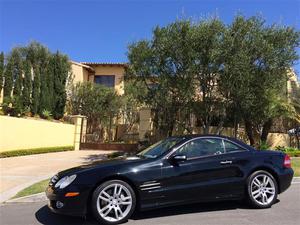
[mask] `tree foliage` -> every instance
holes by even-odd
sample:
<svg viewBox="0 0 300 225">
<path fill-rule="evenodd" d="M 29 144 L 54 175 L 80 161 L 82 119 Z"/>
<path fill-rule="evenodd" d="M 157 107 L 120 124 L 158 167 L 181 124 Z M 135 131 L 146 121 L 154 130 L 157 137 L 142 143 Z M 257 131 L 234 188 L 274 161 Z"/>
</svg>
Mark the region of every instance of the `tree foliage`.
<svg viewBox="0 0 300 225">
<path fill-rule="evenodd" d="M 139 97 L 145 104 L 150 106 L 154 112 L 154 122 L 157 129 L 165 136 L 178 132 L 179 133 L 189 132 L 189 117 L 193 113 L 207 133 L 210 125 L 222 127 L 225 122 L 234 124 L 243 122 L 252 145 L 255 141 L 254 137 L 256 132 L 262 141 L 266 140 L 274 119 L 281 116 L 290 117 L 295 111 L 292 105 L 287 102 L 285 91 L 288 70 L 298 58 L 296 50 L 299 45 L 300 33 L 293 28 L 275 25 L 268 25 L 260 16 L 246 18 L 238 14 L 230 25 L 226 25 L 217 18 L 211 18 L 194 22 L 189 20 L 179 20 L 164 27 L 156 27 L 153 32 L 153 37 L 149 40 L 141 40 L 130 45 L 128 49 L 128 57 L 130 65 L 127 71 L 128 76 L 142 81 L 147 88 L 147 93 Z"/>
<path fill-rule="evenodd" d="M 187 112 L 192 104 L 190 100 L 195 93 L 193 84 L 190 82 L 193 78 L 193 74 L 190 68 L 192 49 L 190 32 L 191 28 L 189 21 L 179 21 L 166 27 L 156 27 L 153 33 L 153 39 L 148 41 L 144 40 L 133 44 L 129 46 L 129 52 L 128 56 L 130 64 L 127 74 L 130 76 L 138 75 L 140 79 L 147 88 L 147 93 L 144 98 L 145 104 L 150 106 L 154 112 L 154 124 L 161 136 L 166 136 L 171 135 L 176 126 L 173 125 L 179 125 L 178 129 L 182 130 L 182 125 L 187 125 L 184 123 L 189 115 Z M 180 113 L 180 117 L 176 116 Z"/>
<path fill-rule="evenodd" d="M 23 106 L 25 111 L 30 111 L 31 102 L 32 84 L 32 76 L 30 63 L 27 61 L 25 61 L 23 66 L 24 70 L 24 83 L 22 97 Z"/>
<path fill-rule="evenodd" d="M 2 51 L 0 54 L 0 94 L 2 91 L 4 80 L 4 54 Z"/>
<path fill-rule="evenodd" d="M 14 48 L 7 56 L 7 61 L 5 66 L 4 81 L 5 79 L 4 88 L 5 105 L 12 105 L 10 110 L 18 108 L 18 113 L 12 113 L 17 115 L 21 115 L 30 111 L 34 115 L 38 115 L 43 116 L 43 111 L 48 111 L 56 119 L 63 118 L 66 101 L 66 91 L 65 87 L 71 68 L 67 56 L 57 52 L 53 54 L 44 46 L 36 42 L 32 42 L 27 46 Z"/>
<path fill-rule="evenodd" d="M 290 114 L 293 110 L 291 105 L 287 104 L 286 94 L 286 84 L 289 70 L 298 57 L 295 50 L 299 43 L 299 33 L 290 27 L 266 26 L 264 20 L 259 17 L 252 17 L 247 19 L 242 16 L 237 16 L 233 22 L 228 28 L 224 36 L 224 73 L 221 80 L 221 87 L 230 101 L 234 104 L 235 112 L 239 114 L 244 122 L 246 131 L 251 144 L 255 144 L 255 134 L 257 133 L 260 137 L 261 141 L 266 141 L 267 135 L 272 125 L 274 118 Z"/>
<path fill-rule="evenodd" d="M 112 141 L 112 135 L 111 131 L 112 125 L 112 121 L 117 115 L 120 112 L 121 104 L 120 98 L 113 89 L 98 84 L 94 84 L 90 82 L 85 82 L 73 85 L 71 92 L 69 101 L 71 113 L 75 115 L 75 114 L 79 114 L 87 116 L 88 123 L 87 131 L 88 133 L 95 132 L 103 139 L 106 132 L 109 136 L 108 139 Z"/>
</svg>

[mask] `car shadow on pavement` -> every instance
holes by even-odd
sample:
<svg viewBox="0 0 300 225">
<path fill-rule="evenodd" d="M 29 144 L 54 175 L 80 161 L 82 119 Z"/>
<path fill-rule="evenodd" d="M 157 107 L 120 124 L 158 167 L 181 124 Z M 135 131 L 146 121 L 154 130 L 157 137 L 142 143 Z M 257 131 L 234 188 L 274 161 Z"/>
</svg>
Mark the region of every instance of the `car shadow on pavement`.
<svg viewBox="0 0 300 225">
<path fill-rule="evenodd" d="M 99 225 L 96 221 L 91 218 L 86 219 L 81 217 L 77 217 L 67 216 L 56 214 L 50 211 L 46 204 L 45 206 L 41 207 L 35 214 L 36 219 L 42 224 L 47 225 Z"/>
<path fill-rule="evenodd" d="M 247 204 L 237 201 L 226 201 L 222 202 L 200 203 L 170 207 L 148 211 L 140 212 L 136 212 L 131 216 L 130 220 L 140 220 L 152 218 L 171 216 L 178 215 L 198 213 L 202 213 L 216 211 L 220 211 L 240 209 L 247 209 L 247 210 L 251 209 Z M 42 224 L 47 225 L 96 225 L 98 224 L 90 215 L 88 218 L 65 216 L 56 214 L 51 212 L 46 205 L 45 205 L 36 212 L 35 215 L 36 219 Z"/>
<path fill-rule="evenodd" d="M 237 201 L 227 201 L 223 202 L 219 202 L 201 203 L 197 203 L 186 205 L 175 206 L 152 210 L 150 211 L 141 212 L 137 212 L 133 215 L 131 219 L 136 220 L 152 218 L 159 217 L 164 217 L 169 216 L 187 214 L 200 213 L 211 212 L 209 211 L 232 210 L 244 208 L 249 209 L 251 208 L 248 205 L 241 203 Z"/>
</svg>

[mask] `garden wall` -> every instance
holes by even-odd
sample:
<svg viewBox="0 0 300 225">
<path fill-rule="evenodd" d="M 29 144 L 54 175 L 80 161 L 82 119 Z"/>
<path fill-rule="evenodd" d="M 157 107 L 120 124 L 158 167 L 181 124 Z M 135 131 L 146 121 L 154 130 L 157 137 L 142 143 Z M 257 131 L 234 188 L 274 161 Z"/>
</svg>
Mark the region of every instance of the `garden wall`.
<svg viewBox="0 0 300 225">
<path fill-rule="evenodd" d="M 70 146 L 74 146 L 74 141 L 75 125 L 56 122 L 46 121 L 30 118 L 26 118 L 28 119 L 5 116 L 0 116 L 0 152 L 2 151 L 24 149 L 47 147 Z"/>
<path fill-rule="evenodd" d="M 269 144 L 273 150 L 276 146 L 289 147 L 290 143 L 290 138 L 288 134 L 280 133 L 269 133 L 267 139 L 268 146 Z"/>
</svg>

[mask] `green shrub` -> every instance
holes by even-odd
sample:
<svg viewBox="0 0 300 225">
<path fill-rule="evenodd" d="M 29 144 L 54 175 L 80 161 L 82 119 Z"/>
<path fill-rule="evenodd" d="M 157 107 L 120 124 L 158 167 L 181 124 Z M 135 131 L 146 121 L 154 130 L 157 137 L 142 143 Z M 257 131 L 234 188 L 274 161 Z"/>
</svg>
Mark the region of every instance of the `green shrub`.
<svg viewBox="0 0 300 225">
<path fill-rule="evenodd" d="M 260 150 L 266 150 L 270 149 L 270 146 L 266 143 L 268 142 L 261 142 L 258 148 Z"/>
<path fill-rule="evenodd" d="M 5 97 L 3 100 L 2 109 L 5 115 L 9 115 L 11 116 L 18 117 L 22 116 L 24 112 L 23 113 L 22 105 L 21 101 L 19 97 Z"/>
<path fill-rule="evenodd" d="M 27 149 L 8 151 L 0 152 L 0 158 L 4 158 L 11 157 L 28 155 L 37 154 L 47 153 L 56 152 L 69 151 L 74 150 L 74 147 L 72 146 L 63 146 L 61 147 L 47 147 L 41 148 Z"/>
<path fill-rule="evenodd" d="M 300 150 L 293 152 L 287 152 L 285 153 L 291 157 L 300 157 Z"/>
<path fill-rule="evenodd" d="M 41 117 L 45 119 L 50 120 L 52 116 L 51 112 L 47 110 L 44 109 L 42 112 L 42 116 Z"/>
<path fill-rule="evenodd" d="M 280 151 L 285 153 L 289 155 L 291 157 L 300 157 L 300 149 L 296 148 L 290 147 L 276 146 L 275 149 L 276 151 Z"/>
</svg>

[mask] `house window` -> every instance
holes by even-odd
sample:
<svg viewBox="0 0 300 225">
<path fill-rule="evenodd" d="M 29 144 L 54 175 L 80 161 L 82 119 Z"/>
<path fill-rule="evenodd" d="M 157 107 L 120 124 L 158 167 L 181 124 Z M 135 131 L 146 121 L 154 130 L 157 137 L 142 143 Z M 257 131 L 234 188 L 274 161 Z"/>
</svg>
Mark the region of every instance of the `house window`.
<svg viewBox="0 0 300 225">
<path fill-rule="evenodd" d="M 115 85 L 115 75 L 95 75 L 94 80 L 95 83 L 103 85 L 107 87 L 114 87 Z"/>
</svg>

